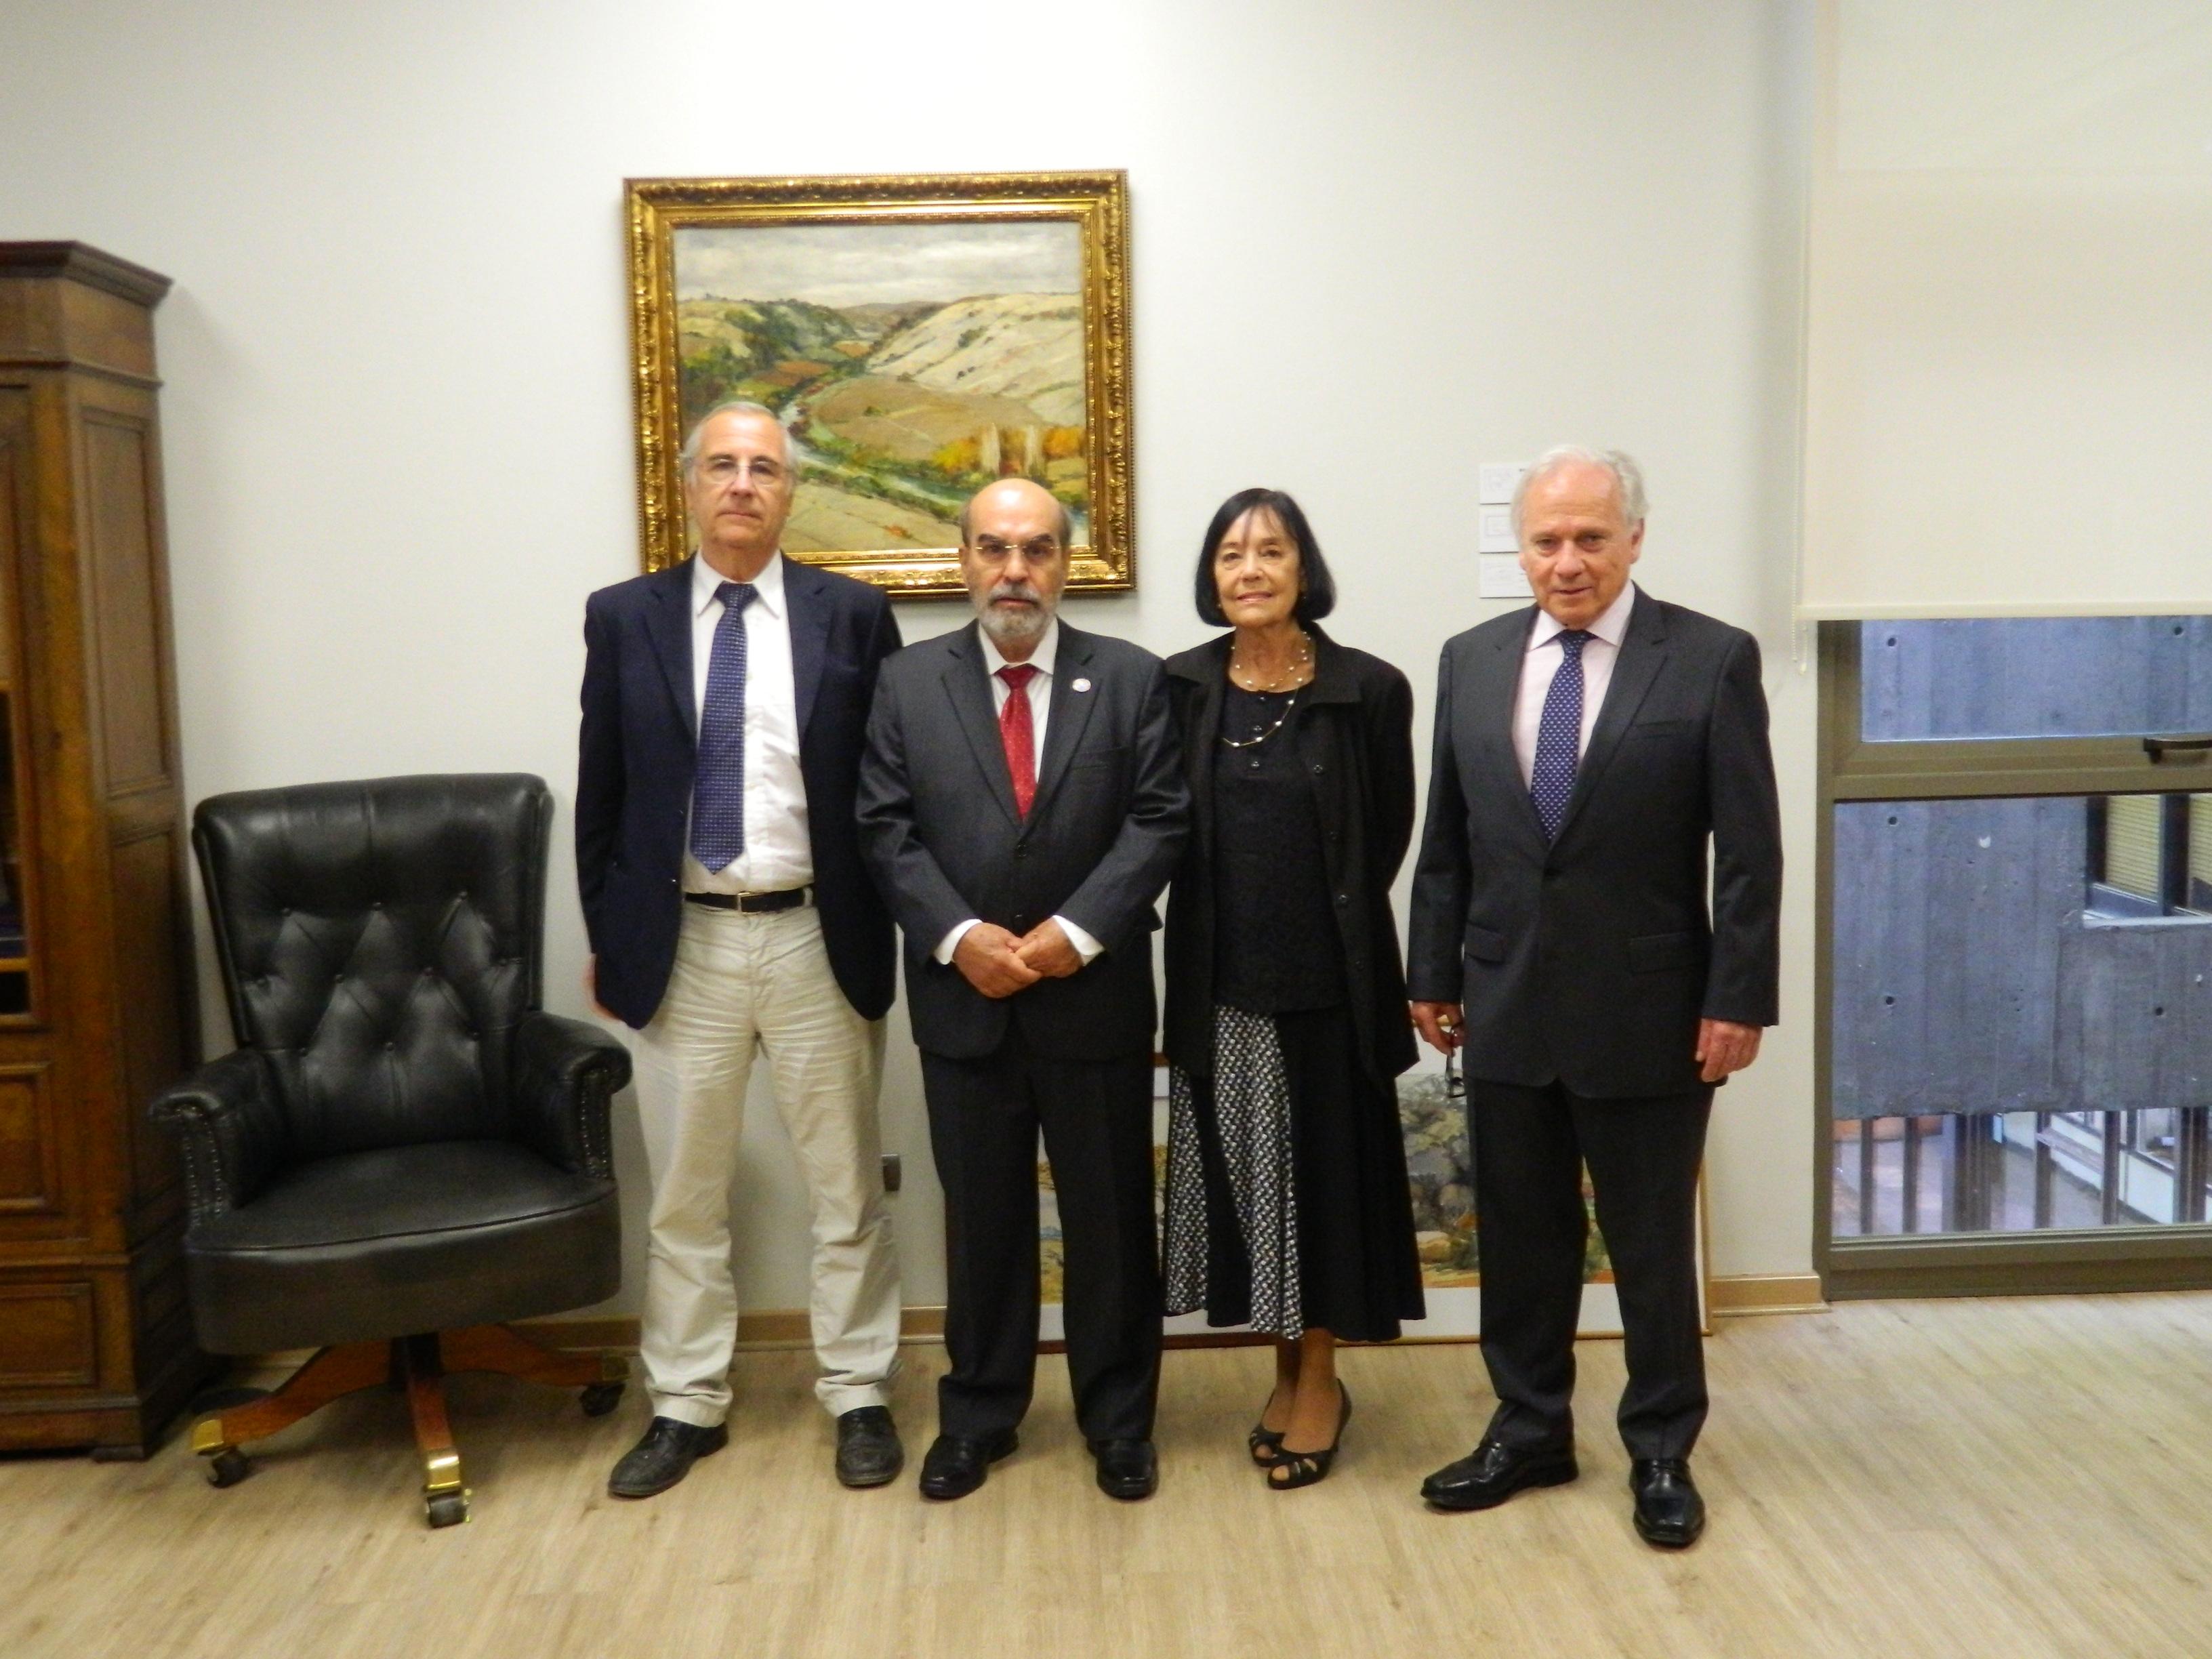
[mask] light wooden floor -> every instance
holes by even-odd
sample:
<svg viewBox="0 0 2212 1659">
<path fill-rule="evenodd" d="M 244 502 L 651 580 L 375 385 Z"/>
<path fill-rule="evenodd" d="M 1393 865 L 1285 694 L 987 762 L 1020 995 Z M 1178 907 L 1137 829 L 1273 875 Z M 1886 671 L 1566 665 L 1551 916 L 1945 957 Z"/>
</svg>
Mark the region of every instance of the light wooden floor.
<svg viewBox="0 0 2212 1659">
<path fill-rule="evenodd" d="M 636 1389 L 612 1419 L 586 1423 L 569 1397 L 491 1377 L 458 1382 L 455 1418 L 477 1497 L 472 1523 L 435 1534 L 421 1526 L 401 1401 L 358 1395 L 261 1448 L 250 1481 L 216 1492 L 179 1442 L 146 1465 L 95 1465 L 78 1458 L 0 1458 L 0 1656 L 284 1656 L 286 1659 L 842 1655 L 860 1659 L 1328 1655 L 1998 1656 L 2200 1659 L 2212 1651 L 2212 1295 L 1845 1305 L 1826 1315 L 1729 1321 L 1709 1347 L 1717 1408 L 1696 1463 L 1714 1521 L 1697 1549 L 1661 1556 L 1634 1538 L 1609 1412 L 1621 1378 L 1618 1344 L 1583 1344 L 1583 1480 L 1478 1516 L 1431 1514 L 1414 1497 L 1420 1475 L 1470 1444 L 1489 1400 L 1473 1347 L 1356 1351 L 1345 1360 L 1358 1408 L 1336 1474 L 1310 1492 L 1273 1495 L 1243 1461 L 1242 1437 L 1266 1383 L 1265 1354 L 1245 1349 L 1170 1354 L 1162 1409 L 1163 1492 L 1148 1504 L 1116 1505 L 1094 1490 L 1052 1358 L 1020 1452 L 967 1501 L 926 1506 L 911 1485 L 852 1494 L 830 1480 L 829 1421 L 812 1406 L 805 1355 L 767 1352 L 741 1358 L 735 1443 L 662 1498 L 624 1505 L 604 1497 L 604 1474 L 646 1418 Z M 912 1347 L 896 1408 L 917 1462 L 942 1351 Z"/>
</svg>

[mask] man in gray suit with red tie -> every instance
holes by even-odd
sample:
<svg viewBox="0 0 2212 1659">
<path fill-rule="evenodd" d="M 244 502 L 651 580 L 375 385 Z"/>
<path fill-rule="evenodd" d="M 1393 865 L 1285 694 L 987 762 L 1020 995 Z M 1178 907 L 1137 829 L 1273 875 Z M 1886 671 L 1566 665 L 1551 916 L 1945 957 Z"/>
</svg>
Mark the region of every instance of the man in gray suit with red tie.
<svg viewBox="0 0 2212 1659">
<path fill-rule="evenodd" d="M 1498 1406 L 1475 1452 L 1428 1477 L 1422 1495 L 1443 1510 L 1486 1509 L 1522 1490 L 1577 1478 L 1571 1406 L 1587 1223 L 1581 1174 L 1587 1164 L 1625 1322 L 1628 1382 L 1619 1409 L 1639 1534 L 1658 1547 L 1693 1543 L 1705 1517 L 1687 1462 L 1707 1410 L 1696 1272 L 1695 1194 L 1714 1087 L 1756 1058 L 1763 1028 L 1776 1022 L 1782 843 L 1757 644 L 1748 633 L 1643 592 L 1628 580 L 1642 546 L 1645 511 L 1641 476 L 1626 455 L 1563 447 L 1535 462 L 1515 501 L 1515 526 L 1536 604 L 1455 636 L 1442 653 L 1429 806 L 1413 889 L 1408 980 L 1414 1024 L 1437 1049 L 1462 1051 L 1475 1158 L 1483 1353 Z"/>
<path fill-rule="evenodd" d="M 1063 1223 L 1066 1350 L 1077 1411 L 1103 1491 L 1124 1500 L 1149 1496 L 1158 1478 L 1152 1438 L 1162 1316 L 1152 1194 L 1152 1056 L 1157 1016 L 1151 956 L 1156 901 L 1179 858 L 1188 813 L 1161 662 L 1136 646 L 1066 626 L 1055 615 L 1070 557 L 1068 515 L 1039 485 L 1015 478 L 985 488 L 963 513 L 961 568 L 978 620 L 951 635 L 909 647 L 883 666 L 861 776 L 859 821 L 869 859 L 905 937 L 906 985 L 946 1217 L 948 1375 L 939 1383 L 939 1434 L 925 1459 L 921 1491 L 937 1500 L 965 1497 L 1012 1450 L 1033 1388 L 1039 1302 L 1036 1148 L 1041 1127 Z"/>
</svg>

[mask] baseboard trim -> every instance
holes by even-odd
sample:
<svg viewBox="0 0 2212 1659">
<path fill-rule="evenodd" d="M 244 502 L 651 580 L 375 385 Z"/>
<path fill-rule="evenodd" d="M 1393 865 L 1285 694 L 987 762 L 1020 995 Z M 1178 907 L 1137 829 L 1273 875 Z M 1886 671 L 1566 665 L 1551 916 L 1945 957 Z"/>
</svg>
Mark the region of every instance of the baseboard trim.
<svg viewBox="0 0 2212 1659">
<path fill-rule="evenodd" d="M 1709 1302 L 1711 1313 L 1717 1317 L 1826 1312 L 1830 1304 L 1823 1297 L 1821 1282 L 1817 1274 L 1738 1275 L 1716 1277 L 1710 1281 Z"/>
<path fill-rule="evenodd" d="M 1743 1275 L 1716 1277 L 1710 1283 L 1710 1309 L 1716 1317 L 1822 1312 L 1827 1310 L 1817 1274 Z M 591 1352 L 635 1353 L 640 1340 L 640 1324 L 636 1316 L 551 1318 L 519 1322 L 517 1328 L 552 1347 Z M 806 1349 L 811 1343 L 810 1316 L 802 1310 L 769 1310 L 740 1316 L 737 1346 L 742 1352 Z M 919 1306 L 902 1310 L 900 1340 L 908 1345 L 941 1341 L 945 1311 L 941 1306 Z M 1231 1346 L 1256 1340 L 1238 1333 L 1173 1340 L 1176 1346 Z"/>
<path fill-rule="evenodd" d="M 579 1351 L 635 1353 L 640 1343 L 640 1320 L 634 1316 L 597 1318 L 555 1317 L 516 1322 L 515 1328 L 550 1347 Z M 803 1310 L 773 1310 L 740 1315 L 737 1340 L 738 1351 L 773 1351 L 811 1348 L 811 1316 Z M 942 1340 L 944 1309 L 924 1305 L 902 1309 L 900 1340 L 906 1345 Z"/>
</svg>

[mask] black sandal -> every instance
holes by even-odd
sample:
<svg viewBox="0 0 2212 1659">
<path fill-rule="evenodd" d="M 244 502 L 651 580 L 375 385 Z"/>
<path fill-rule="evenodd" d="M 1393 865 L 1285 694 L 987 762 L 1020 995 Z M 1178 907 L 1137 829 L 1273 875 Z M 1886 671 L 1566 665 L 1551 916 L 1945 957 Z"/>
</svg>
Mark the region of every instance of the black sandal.
<svg viewBox="0 0 2212 1659">
<path fill-rule="evenodd" d="M 1281 1459 L 1285 1431 L 1268 1429 L 1265 1425 L 1264 1419 L 1255 1423 L 1248 1434 L 1248 1448 L 1254 1463 L 1264 1469 L 1271 1468 Z M 1270 1404 L 1274 1397 L 1271 1393 Z"/>
<path fill-rule="evenodd" d="M 1267 1484 L 1272 1491 L 1290 1491 L 1320 1482 L 1330 1471 L 1353 1408 L 1348 1389 L 1340 1378 L 1338 1384 L 1341 1399 L 1341 1409 L 1334 1438 L 1328 1447 L 1309 1452 L 1297 1452 L 1284 1447 L 1269 1468 Z"/>
</svg>

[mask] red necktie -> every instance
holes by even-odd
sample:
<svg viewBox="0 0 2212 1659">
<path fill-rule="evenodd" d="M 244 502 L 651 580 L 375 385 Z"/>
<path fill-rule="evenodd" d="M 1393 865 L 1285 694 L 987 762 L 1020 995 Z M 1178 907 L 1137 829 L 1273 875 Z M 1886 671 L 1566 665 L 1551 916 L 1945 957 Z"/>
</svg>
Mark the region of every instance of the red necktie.
<svg viewBox="0 0 2212 1659">
<path fill-rule="evenodd" d="M 1026 818 L 1036 793 L 1035 742 L 1031 703 L 1027 690 L 1030 680 L 1040 672 L 1032 665 L 1006 665 L 996 672 L 1010 690 L 1000 719 L 1002 741 L 1019 817 Z"/>
</svg>

